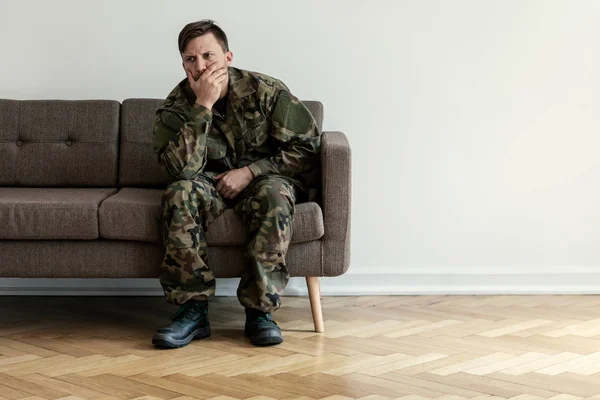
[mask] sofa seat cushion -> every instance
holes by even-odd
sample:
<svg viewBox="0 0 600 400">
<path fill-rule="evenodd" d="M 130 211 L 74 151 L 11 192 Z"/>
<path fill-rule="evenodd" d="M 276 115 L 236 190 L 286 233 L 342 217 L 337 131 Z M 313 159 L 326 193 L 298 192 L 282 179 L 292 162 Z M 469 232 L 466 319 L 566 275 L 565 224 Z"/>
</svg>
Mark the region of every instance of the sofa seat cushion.
<svg viewBox="0 0 600 400">
<path fill-rule="evenodd" d="M 90 240 L 99 238 L 98 219 L 98 211 L 100 203 L 111 195 L 116 193 L 118 189 L 76 188 L 22 188 L 0 187 L 0 239 L 16 240 L 21 239 L 75 239 Z"/>
<path fill-rule="evenodd" d="M 133 240 L 158 243 L 162 243 L 160 223 L 161 213 L 161 200 L 164 189 L 122 188 L 118 193 L 105 200 L 100 207 L 99 213 L 100 225 L 100 236 L 106 239 Z M 247 226 L 241 217 L 236 214 L 232 209 L 227 209 L 223 214 L 213 221 L 208 230 L 206 238 L 208 245 L 243 246 L 249 242 L 250 238 Z M 324 230 L 322 210 L 318 204 L 313 202 L 296 204 L 293 228 L 292 243 L 302 243 L 323 238 Z"/>
</svg>

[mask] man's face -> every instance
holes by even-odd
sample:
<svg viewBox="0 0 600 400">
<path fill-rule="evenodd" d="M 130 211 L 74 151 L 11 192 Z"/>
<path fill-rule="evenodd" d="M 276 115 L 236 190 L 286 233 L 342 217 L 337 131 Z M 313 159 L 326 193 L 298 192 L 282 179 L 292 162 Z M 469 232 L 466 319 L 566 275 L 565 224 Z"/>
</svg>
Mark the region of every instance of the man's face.
<svg viewBox="0 0 600 400">
<path fill-rule="evenodd" d="M 191 73 L 196 81 L 207 67 L 213 63 L 217 63 L 217 68 L 231 65 L 233 59 L 233 55 L 231 51 L 224 52 L 221 46 L 212 33 L 208 33 L 190 40 L 187 44 L 182 55 L 182 65 L 185 70 Z"/>
</svg>

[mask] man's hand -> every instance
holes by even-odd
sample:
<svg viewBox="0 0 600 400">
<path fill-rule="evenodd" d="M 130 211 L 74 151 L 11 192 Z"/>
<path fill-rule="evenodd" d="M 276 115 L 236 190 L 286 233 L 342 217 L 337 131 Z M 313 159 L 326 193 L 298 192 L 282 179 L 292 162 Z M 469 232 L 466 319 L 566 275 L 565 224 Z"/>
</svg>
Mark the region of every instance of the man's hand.
<svg viewBox="0 0 600 400">
<path fill-rule="evenodd" d="M 202 105 L 210 110 L 218 99 L 221 93 L 221 85 L 227 78 L 227 67 L 217 68 L 217 63 L 215 62 L 206 68 L 199 77 L 194 78 L 191 72 L 186 69 L 185 71 L 189 82 L 192 89 L 196 95 L 196 104 Z"/>
<path fill-rule="evenodd" d="M 224 197 L 231 199 L 235 198 L 239 193 L 246 189 L 247 186 L 251 183 L 254 178 L 254 175 L 248 167 L 243 167 L 243 168 L 231 170 L 220 174 L 213 179 L 220 180 L 215 189 Z"/>
</svg>

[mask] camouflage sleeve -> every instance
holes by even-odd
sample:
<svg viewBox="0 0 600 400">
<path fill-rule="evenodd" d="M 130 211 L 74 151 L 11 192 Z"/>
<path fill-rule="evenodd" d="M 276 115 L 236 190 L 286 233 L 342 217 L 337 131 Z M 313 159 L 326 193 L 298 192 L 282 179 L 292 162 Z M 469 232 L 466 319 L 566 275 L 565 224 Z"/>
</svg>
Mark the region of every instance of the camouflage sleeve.
<svg viewBox="0 0 600 400">
<path fill-rule="evenodd" d="M 303 103 L 286 90 L 280 90 L 272 109 L 271 117 L 272 129 L 271 134 L 277 149 L 273 156 L 256 161 L 248 166 L 256 177 L 266 173 L 273 173 L 291 177 L 310 170 L 318 166 L 320 153 L 320 134 L 313 116 Z"/>
<path fill-rule="evenodd" d="M 153 137 L 153 146 L 160 162 L 172 178 L 179 179 L 194 179 L 205 168 L 207 148 L 206 142 L 212 119 L 212 112 L 204 107 L 192 108 L 185 116 L 169 110 L 159 110 L 156 114 Z"/>
</svg>

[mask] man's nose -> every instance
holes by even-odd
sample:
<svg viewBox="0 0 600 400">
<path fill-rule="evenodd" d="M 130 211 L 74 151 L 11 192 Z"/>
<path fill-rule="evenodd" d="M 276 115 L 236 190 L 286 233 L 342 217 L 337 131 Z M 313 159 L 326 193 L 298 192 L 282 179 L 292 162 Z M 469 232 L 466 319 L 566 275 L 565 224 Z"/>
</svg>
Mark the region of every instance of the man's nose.
<svg viewBox="0 0 600 400">
<path fill-rule="evenodd" d="M 205 62 L 203 61 L 197 61 L 196 64 L 196 68 L 199 74 L 203 73 L 207 66 Z"/>
</svg>

